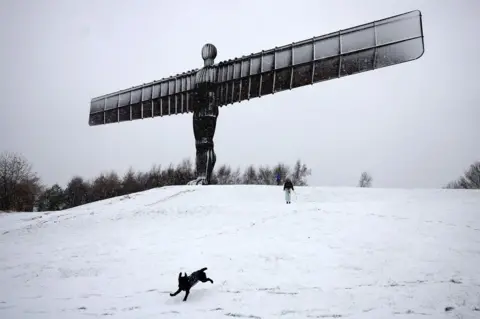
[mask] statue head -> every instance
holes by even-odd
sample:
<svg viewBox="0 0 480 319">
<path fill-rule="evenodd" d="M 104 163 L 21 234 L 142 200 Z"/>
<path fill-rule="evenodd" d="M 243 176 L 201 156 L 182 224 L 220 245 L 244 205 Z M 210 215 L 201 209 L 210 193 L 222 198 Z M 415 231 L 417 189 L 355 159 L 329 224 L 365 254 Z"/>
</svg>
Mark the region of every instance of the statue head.
<svg viewBox="0 0 480 319">
<path fill-rule="evenodd" d="M 204 66 L 210 66 L 214 64 L 214 59 L 216 58 L 217 54 L 217 50 L 215 46 L 213 44 L 207 43 L 202 48 L 202 52 L 201 50 L 202 57 L 204 60 Z"/>
</svg>

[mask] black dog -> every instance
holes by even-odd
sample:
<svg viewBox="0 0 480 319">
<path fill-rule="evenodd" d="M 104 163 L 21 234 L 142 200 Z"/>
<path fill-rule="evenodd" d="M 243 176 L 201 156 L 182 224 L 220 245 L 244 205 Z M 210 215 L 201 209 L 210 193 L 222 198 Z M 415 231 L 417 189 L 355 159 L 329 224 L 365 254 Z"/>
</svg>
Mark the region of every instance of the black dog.
<svg viewBox="0 0 480 319">
<path fill-rule="evenodd" d="M 170 296 L 175 296 L 181 292 L 181 291 L 185 291 L 186 293 L 184 298 L 183 301 L 186 301 L 189 294 L 191 288 L 198 283 L 198 281 L 205 283 L 205 282 L 210 281 L 213 285 L 213 280 L 207 277 L 205 273 L 206 267 L 201 269 L 194 272 L 189 276 L 187 276 L 186 272 L 184 276 L 183 277 L 181 272 L 179 273 L 178 280 L 178 289 L 174 294 L 170 293 Z"/>
</svg>

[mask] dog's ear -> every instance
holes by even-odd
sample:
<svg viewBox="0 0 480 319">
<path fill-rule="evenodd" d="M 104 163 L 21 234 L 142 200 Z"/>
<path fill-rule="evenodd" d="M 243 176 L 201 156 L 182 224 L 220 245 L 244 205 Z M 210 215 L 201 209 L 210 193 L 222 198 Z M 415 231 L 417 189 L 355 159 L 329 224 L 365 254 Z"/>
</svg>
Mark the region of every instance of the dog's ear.
<svg viewBox="0 0 480 319">
<path fill-rule="evenodd" d="M 185 271 L 185 273 L 184 277 L 188 277 L 187 273 Z"/>
<path fill-rule="evenodd" d="M 180 271 L 178 278 L 179 280 L 182 276 L 182 273 Z"/>
</svg>

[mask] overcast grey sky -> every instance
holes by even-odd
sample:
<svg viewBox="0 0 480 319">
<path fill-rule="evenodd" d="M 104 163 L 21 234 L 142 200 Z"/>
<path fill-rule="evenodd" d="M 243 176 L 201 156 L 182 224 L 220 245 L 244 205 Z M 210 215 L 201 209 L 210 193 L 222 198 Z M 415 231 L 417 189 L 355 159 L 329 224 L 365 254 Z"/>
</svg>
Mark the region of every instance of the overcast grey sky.
<svg viewBox="0 0 480 319">
<path fill-rule="evenodd" d="M 313 169 L 310 185 L 329 186 L 355 186 L 362 170 L 370 171 L 375 187 L 439 187 L 460 175 L 474 161 L 480 159 L 480 82 L 478 78 L 480 71 L 480 0 L 295 0 L 210 1 L 118 0 L 2 0 L 0 11 L 0 78 L 1 84 L 0 151 L 18 151 L 28 158 L 46 183 L 65 183 L 76 173 L 88 178 L 110 169 L 123 173 L 131 166 L 146 171 L 154 164 L 178 163 L 187 156 L 194 160 L 195 150 L 191 115 L 172 116 L 97 127 L 87 126 L 90 98 L 203 66 L 201 47 L 209 41 L 218 48 L 217 62 L 417 9 L 422 10 L 426 52 L 420 60 L 317 84 L 221 108 L 215 138 L 217 165 L 224 163 L 243 167 L 248 164 L 274 164 L 280 161 L 293 164 L 298 157 Z"/>
</svg>

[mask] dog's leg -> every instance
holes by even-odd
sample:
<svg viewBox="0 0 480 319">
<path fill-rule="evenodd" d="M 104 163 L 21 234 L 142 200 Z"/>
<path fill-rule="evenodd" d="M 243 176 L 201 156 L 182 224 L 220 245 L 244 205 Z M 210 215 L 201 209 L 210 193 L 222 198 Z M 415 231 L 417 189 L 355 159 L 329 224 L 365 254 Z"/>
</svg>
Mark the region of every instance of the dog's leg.
<svg viewBox="0 0 480 319">
<path fill-rule="evenodd" d="M 213 285 L 213 280 L 207 277 L 206 273 L 204 272 L 203 272 L 198 276 L 200 277 L 198 277 L 200 281 L 204 283 L 210 281 Z"/>
<path fill-rule="evenodd" d="M 170 295 L 172 297 L 173 297 L 177 295 L 178 295 L 181 291 L 180 287 L 176 292 L 172 294 L 171 292 Z"/>
<path fill-rule="evenodd" d="M 205 276 L 201 276 L 203 277 L 199 278 L 200 281 L 204 283 L 210 281 L 213 285 L 213 280 Z"/>
<path fill-rule="evenodd" d="M 183 300 L 184 301 L 186 301 L 189 294 L 189 290 L 190 292 L 189 288 L 188 290 L 186 290 L 185 296 Z"/>
</svg>

